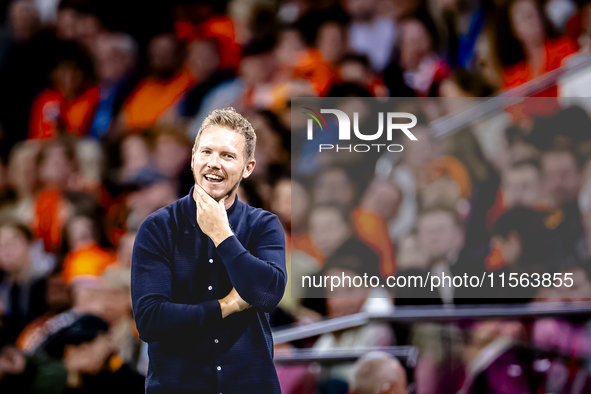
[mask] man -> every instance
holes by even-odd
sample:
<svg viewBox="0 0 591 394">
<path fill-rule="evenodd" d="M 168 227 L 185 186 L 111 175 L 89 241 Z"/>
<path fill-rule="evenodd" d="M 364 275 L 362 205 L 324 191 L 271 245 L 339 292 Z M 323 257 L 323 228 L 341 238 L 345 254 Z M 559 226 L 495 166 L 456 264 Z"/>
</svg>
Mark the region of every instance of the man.
<svg viewBox="0 0 591 394">
<path fill-rule="evenodd" d="M 269 212 L 248 206 L 237 200 L 237 189 L 242 178 L 250 176 L 255 166 L 254 155 L 256 136 L 250 123 L 231 108 L 211 112 L 204 121 L 196 138 L 191 161 L 195 184 L 187 196 L 149 216 L 141 225 L 135 241 L 132 259 L 131 286 L 133 309 L 139 335 L 149 345 L 149 366 L 146 384 L 146 393 L 224 393 L 281 393 L 273 361 L 273 344 L 268 315 L 282 298 L 286 284 L 285 251 L 284 233 L 278 218 Z"/>
<path fill-rule="evenodd" d="M 406 372 L 398 360 L 391 355 L 387 353 L 379 351 L 374 351 L 368 353 L 359 359 L 356 365 L 356 370 L 354 379 L 350 383 L 350 392 L 356 394 L 407 394 L 406 384 L 407 382 Z"/>
<path fill-rule="evenodd" d="M 559 206 L 571 203 L 576 202 L 581 185 L 581 175 L 580 166 L 576 156 L 572 151 L 566 150 L 550 150 L 542 153 L 541 160 L 541 166 L 544 185 L 555 206 Z"/>
<path fill-rule="evenodd" d="M 503 202 L 506 208 L 510 208 L 516 206 L 524 206 L 534 208 L 541 205 L 545 202 L 543 187 L 541 176 L 541 170 L 538 162 L 530 160 L 528 161 L 519 161 L 515 163 L 509 168 L 502 172 L 502 176 Z"/>
</svg>

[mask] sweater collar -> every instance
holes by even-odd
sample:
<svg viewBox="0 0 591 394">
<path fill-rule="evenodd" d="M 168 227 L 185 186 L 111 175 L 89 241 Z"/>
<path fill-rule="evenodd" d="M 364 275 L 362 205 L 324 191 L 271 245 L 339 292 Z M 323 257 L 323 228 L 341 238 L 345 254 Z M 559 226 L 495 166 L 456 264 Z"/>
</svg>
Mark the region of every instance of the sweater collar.
<svg viewBox="0 0 591 394">
<path fill-rule="evenodd" d="M 196 203 L 193 197 L 194 189 L 195 185 L 190 190 L 189 194 L 182 199 L 182 206 L 184 213 L 188 216 L 191 223 L 194 227 L 198 227 L 196 218 L 197 212 Z M 233 204 L 226 210 L 231 227 L 232 223 L 233 214 L 236 210 L 236 206 L 243 203 L 240 203 L 237 196 L 236 194 Z"/>
</svg>

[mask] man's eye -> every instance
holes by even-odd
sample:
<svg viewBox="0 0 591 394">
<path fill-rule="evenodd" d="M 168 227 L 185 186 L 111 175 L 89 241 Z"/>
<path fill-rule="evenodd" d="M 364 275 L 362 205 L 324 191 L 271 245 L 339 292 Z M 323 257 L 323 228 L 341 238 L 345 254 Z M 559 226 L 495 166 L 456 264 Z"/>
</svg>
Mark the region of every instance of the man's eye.
<svg viewBox="0 0 591 394">
<path fill-rule="evenodd" d="M 233 158 L 233 155 L 229 154 L 226 154 L 226 157 L 231 158 Z"/>
<path fill-rule="evenodd" d="M 203 150 L 202 153 L 203 153 L 207 154 L 211 152 L 208 150 Z"/>
</svg>

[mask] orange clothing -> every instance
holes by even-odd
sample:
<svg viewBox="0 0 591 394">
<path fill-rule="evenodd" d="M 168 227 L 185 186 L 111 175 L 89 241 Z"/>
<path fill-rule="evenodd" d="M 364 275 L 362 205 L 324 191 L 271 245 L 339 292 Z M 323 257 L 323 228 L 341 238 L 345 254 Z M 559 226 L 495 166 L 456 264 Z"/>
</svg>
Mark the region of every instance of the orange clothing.
<svg viewBox="0 0 591 394">
<path fill-rule="evenodd" d="M 444 156 L 434 161 L 430 164 L 430 168 L 433 173 L 434 179 L 447 175 L 454 180 L 457 184 L 462 198 L 469 199 L 471 195 L 472 186 L 469 174 L 463 163 L 459 160 L 450 156 Z"/>
<path fill-rule="evenodd" d="M 28 353 L 31 353 L 39 347 L 47 338 L 51 333 L 46 325 L 46 323 L 54 317 L 47 314 L 44 314 L 31 322 L 21 331 L 15 342 L 16 347 Z"/>
<path fill-rule="evenodd" d="M 332 83 L 339 79 L 337 71 L 333 69 L 331 65 L 324 60 L 320 52 L 315 49 L 309 48 L 301 52 L 297 59 L 297 63 L 295 66 L 289 65 L 283 65 L 279 79 L 273 86 L 271 90 L 271 102 L 265 105 L 272 111 L 278 112 L 283 109 L 292 96 L 291 82 L 295 80 L 306 80 L 311 83 L 313 91 L 319 96 L 325 96 L 330 88 Z M 243 96 L 243 99 L 246 105 L 258 105 L 254 98 L 256 87 L 249 87 Z"/>
<path fill-rule="evenodd" d="M 485 217 L 485 222 L 487 229 L 491 229 L 493 225 L 504 212 L 506 212 L 507 208 L 504 201 L 502 189 L 498 188 L 495 196 L 495 200 L 491 208 L 486 212 Z"/>
<path fill-rule="evenodd" d="M 315 246 L 308 232 L 293 234 L 291 236 L 291 248 L 297 250 L 303 251 L 317 260 L 320 266 L 322 266 L 326 259 L 323 255 L 321 251 Z"/>
<path fill-rule="evenodd" d="M 194 77 L 186 70 L 181 70 L 175 76 L 168 80 L 163 81 L 150 77 L 143 79 L 132 92 L 126 101 L 122 109 L 125 119 L 124 128 L 131 129 L 145 129 L 153 127 L 157 121 L 166 111 L 170 107 L 195 83 Z"/>
<path fill-rule="evenodd" d="M 367 245 L 379 256 L 380 262 L 380 271 L 383 277 L 387 277 L 395 274 L 396 270 L 395 248 L 391 241 L 388 230 L 387 224 L 383 218 L 372 212 L 368 212 L 359 207 L 352 212 L 352 219 L 357 234 L 362 241 Z"/>
<path fill-rule="evenodd" d="M 485 259 L 485 269 L 488 271 L 495 271 L 502 268 L 506 265 L 501 249 L 494 247 L 496 248 L 492 248 L 490 252 Z"/>
<path fill-rule="evenodd" d="M 320 96 L 325 96 L 329 89 L 332 83 L 338 76 L 335 70 L 325 61 L 320 52 L 316 49 L 307 49 L 303 55 L 298 58 L 298 64 L 294 67 L 293 71 L 295 79 L 304 79 L 309 80 L 312 84 L 315 92 Z"/>
<path fill-rule="evenodd" d="M 45 250 L 52 253 L 58 249 L 61 241 L 61 232 L 64 219 L 64 214 L 65 202 L 60 191 L 56 189 L 44 190 L 38 193 L 34 206 L 34 219 L 31 227 L 37 238 L 43 239 Z"/>
<path fill-rule="evenodd" d="M 546 73 L 560 67 L 563 59 L 576 51 L 576 45 L 568 38 L 561 38 L 554 40 L 547 40 L 544 46 L 546 60 L 542 72 Z M 511 89 L 531 80 L 534 78 L 533 71 L 525 59 L 515 65 L 509 66 L 504 68 L 504 73 L 503 84 L 506 89 Z M 557 97 L 557 87 L 554 86 L 546 90 L 535 95 L 537 97 Z"/>
<path fill-rule="evenodd" d="M 369 83 L 366 87 L 372 94 L 375 97 L 388 97 L 388 89 L 381 79 L 376 78 L 372 76 Z"/>
<path fill-rule="evenodd" d="M 552 87 L 532 97 L 528 97 L 518 103 L 508 106 L 504 110 L 505 112 L 511 115 L 511 119 L 513 123 L 519 123 L 520 121 L 534 117 L 550 117 L 555 115 L 562 109 L 555 95 L 554 96 L 541 99 L 542 95 L 547 95 L 554 94 L 551 90 L 554 89 L 557 93 L 556 87 Z"/>
<path fill-rule="evenodd" d="M 87 246 L 76 250 L 69 253 L 64 260 L 63 269 L 63 278 L 66 283 L 70 283 L 75 277 L 85 275 L 100 276 L 103 270 L 109 265 L 116 261 L 116 253 L 112 251 L 102 248 L 97 243 L 92 243 Z"/>
<path fill-rule="evenodd" d="M 96 86 L 88 89 L 83 93 L 72 101 L 67 101 L 59 91 L 52 89 L 47 89 L 36 96 L 31 108 L 29 124 L 29 139 L 42 139 L 56 137 L 60 132 L 64 132 L 77 136 L 84 136 L 87 132 L 94 117 L 95 111 L 99 101 L 99 90 Z"/>
<path fill-rule="evenodd" d="M 219 69 L 230 69 L 237 70 L 240 63 L 241 46 L 235 41 L 235 30 L 234 23 L 231 18 L 226 15 L 220 15 L 209 18 L 204 22 L 196 26 L 188 21 L 175 21 L 175 30 L 177 38 L 190 41 L 198 39 L 203 40 L 210 39 L 214 39 L 216 43 L 220 60 Z"/>
</svg>

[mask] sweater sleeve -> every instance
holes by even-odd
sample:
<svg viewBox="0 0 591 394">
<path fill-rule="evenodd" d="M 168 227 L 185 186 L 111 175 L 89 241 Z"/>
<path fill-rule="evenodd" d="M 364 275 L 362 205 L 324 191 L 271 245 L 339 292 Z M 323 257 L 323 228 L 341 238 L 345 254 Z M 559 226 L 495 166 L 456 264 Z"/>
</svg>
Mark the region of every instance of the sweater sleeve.
<svg viewBox="0 0 591 394">
<path fill-rule="evenodd" d="M 230 236 L 217 246 L 217 252 L 225 266 L 231 281 L 239 295 L 249 304 L 266 312 L 272 311 L 278 304 L 284 295 L 287 279 L 284 231 L 276 215 L 268 214 L 263 222 L 255 231 L 255 235 L 249 247 L 252 253 L 243 246 L 235 236 Z"/>
<path fill-rule="evenodd" d="M 172 302 L 172 278 L 171 263 L 166 244 L 166 240 L 169 236 L 164 229 L 157 226 L 153 217 L 148 217 L 140 227 L 133 248 L 131 272 L 131 285 L 132 303 L 135 321 L 141 339 L 146 342 L 158 341 L 164 339 L 174 338 L 187 333 L 194 335 L 194 331 L 222 320 L 221 309 L 218 300 L 211 300 L 196 304 L 181 304 Z"/>
</svg>

